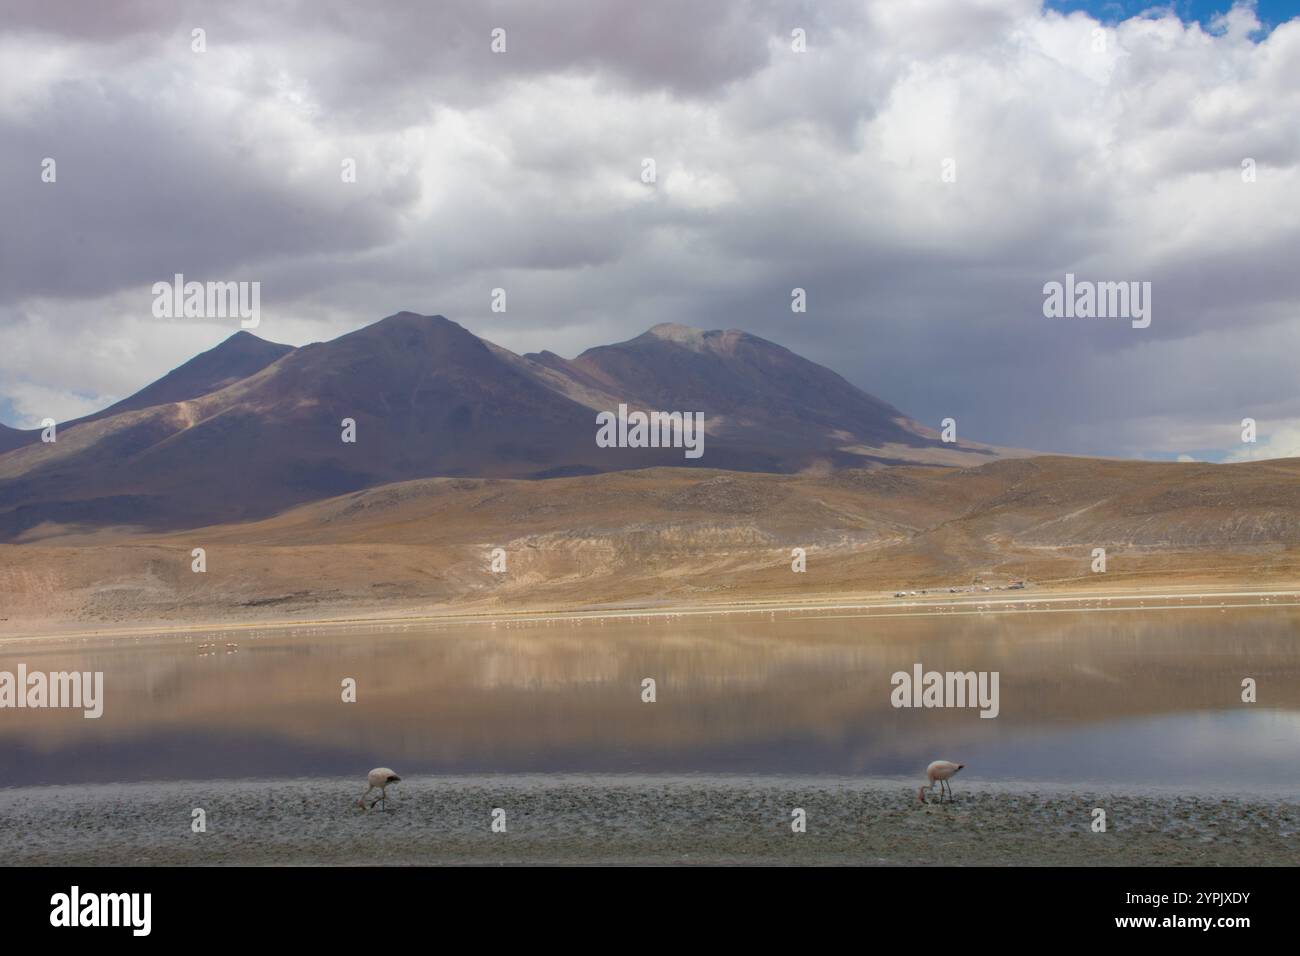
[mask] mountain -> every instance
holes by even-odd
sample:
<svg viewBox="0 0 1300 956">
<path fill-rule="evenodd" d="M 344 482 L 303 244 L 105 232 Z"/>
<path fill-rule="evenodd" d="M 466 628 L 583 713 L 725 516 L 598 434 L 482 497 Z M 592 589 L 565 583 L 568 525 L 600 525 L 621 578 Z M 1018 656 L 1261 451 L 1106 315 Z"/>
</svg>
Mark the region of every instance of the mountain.
<svg viewBox="0 0 1300 956">
<path fill-rule="evenodd" d="M 95 414 L 84 417 L 79 421 L 91 421 L 128 411 L 193 399 L 224 388 L 261 370 L 295 349 L 291 346 L 266 341 L 242 329 L 213 348 L 200 354 L 133 395 Z"/>
<path fill-rule="evenodd" d="M 762 338 L 738 330 L 704 331 L 666 322 L 627 342 L 590 349 L 571 362 L 549 353 L 527 357 L 570 379 L 576 392 L 593 389 L 641 408 L 705 410 L 710 436 L 733 449 L 748 449 L 762 460 L 759 470 L 787 472 L 824 462 L 839 467 L 861 467 L 866 461 L 895 462 L 901 459 L 932 460 L 922 450 L 941 451 L 944 444 L 894 407 L 856 388 L 837 374 Z"/>
<path fill-rule="evenodd" d="M 293 347 L 266 341 L 242 329 L 212 349 L 198 355 L 133 395 L 96 413 L 61 424 L 60 429 L 109 417 L 124 412 L 193 399 L 232 384 L 255 373 L 289 352 L 293 351 Z M 41 429 L 21 430 L 0 425 L 0 453 L 39 441 Z"/>
<path fill-rule="evenodd" d="M 782 473 L 899 462 L 969 464 L 996 459 L 999 450 L 967 443 L 946 445 L 893 407 L 861 391 L 834 373 L 763 339 L 738 331 L 707 332 L 663 324 L 628 342 L 589 350 L 571 361 L 547 352 L 522 357 L 478 338 L 447 318 L 402 312 L 331 341 L 290 349 L 241 332 L 110 409 L 60 427 L 56 444 L 31 443 L 0 455 L 0 538 L 10 540 L 113 525 L 163 529 L 264 518 L 290 506 L 384 483 L 435 476 L 545 478 L 660 466 L 686 466 Z M 689 460 L 680 448 L 601 448 L 596 446 L 596 412 L 615 410 L 621 404 L 645 411 L 702 412 L 706 430 L 703 457 Z M 341 441 L 343 419 L 355 421 L 357 442 Z"/>
</svg>

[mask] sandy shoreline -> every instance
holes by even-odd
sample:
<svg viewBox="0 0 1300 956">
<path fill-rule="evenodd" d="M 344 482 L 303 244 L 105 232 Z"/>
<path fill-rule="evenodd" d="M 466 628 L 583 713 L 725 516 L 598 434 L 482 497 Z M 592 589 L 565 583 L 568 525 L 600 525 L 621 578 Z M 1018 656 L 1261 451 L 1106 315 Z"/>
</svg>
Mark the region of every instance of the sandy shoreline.
<svg viewBox="0 0 1300 956">
<path fill-rule="evenodd" d="M 54 642 L 165 635 L 263 631 L 378 629 L 471 625 L 628 620 L 747 615 L 852 612 L 854 616 L 871 617 L 1015 613 L 1044 613 L 1223 608 L 1300 606 L 1300 585 L 1294 588 L 1246 584 L 1207 588 L 1203 585 L 1173 585 L 1161 583 L 1150 587 L 1106 590 L 1039 587 L 1024 590 L 969 594 L 937 593 L 900 599 L 884 593 L 864 594 L 816 595 L 801 601 L 759 598 L 713 603 L 627 602 L 611 605 L 472 609 L 452 607 L 436 609 L 419 608 L 367 609 L 354 614 L 314 617 L 265 616 L 250 620 L 211 620 L 145 621 L 135 624 L 106 627 L 63 621 L 0 621 L 0 647 L 28 641 Z"/>
</svg>

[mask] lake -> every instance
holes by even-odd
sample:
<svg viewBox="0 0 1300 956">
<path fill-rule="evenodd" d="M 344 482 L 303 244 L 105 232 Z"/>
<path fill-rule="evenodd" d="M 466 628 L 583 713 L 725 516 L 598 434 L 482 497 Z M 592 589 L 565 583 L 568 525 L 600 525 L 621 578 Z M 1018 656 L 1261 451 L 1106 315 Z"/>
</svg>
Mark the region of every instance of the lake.
<svg viewBox="0 0 1300 956">
<path fill-rule="evenodd" d="M 89 639 L 65 645 L 12 643 L 0 648 L 0 669 L 103 671 L 104 715 L 93 721 L 74 711 L 0 709 L 0 785 L 331 777 L 361 780 L 372 766 L 387 765 L 407 775 L 552 774 L 731 774 L 921 778 L 928 761 L 945 757 L 967 765 L 955 784 L 1022 780 L 1071 785 L 1165 785 L 1267 793 L 1292 792 L 1300 782 L 1300 615 L 1293 607 L 1031 612 L 886 617 L 835 610 L 771 613 L 588 617 L 527 622 L 244 631 Z M 985 720 L 972 708 L 894 708 L 890 675 L 919 665 L 928 670 L 999 672 L 999 716 Z M 1256 681 L 1258 703 L 1241 702 L 1244 678 Z M 342 701 L 342 683 L 356 681 L 356 703 Z M 645 678 L 655 680 L 655 702 L 642 701 Z"/>
</svg>

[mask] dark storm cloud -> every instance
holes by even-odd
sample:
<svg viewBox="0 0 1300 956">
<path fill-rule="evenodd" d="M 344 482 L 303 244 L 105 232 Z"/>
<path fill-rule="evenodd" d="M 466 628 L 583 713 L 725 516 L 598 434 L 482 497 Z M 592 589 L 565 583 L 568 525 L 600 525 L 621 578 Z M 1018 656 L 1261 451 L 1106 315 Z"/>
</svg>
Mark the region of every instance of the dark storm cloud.
<svg viewBox="0 0 1300 956">
<path fill-rule="evenodd" d="M 395 212 L 419 191 L 419 183 L 410 179 L 387 197 L 321 187 L 293 174 L 288 161 L 244 144 L 236 124 L 209 125 L 188 114 L 184 105 L 151 103 L 119 90 L 95 90 L 70 85 L 55 89 L 40 116 L 21 123 L 1 121 L 0 177 L 6 184 L 7 218 L 25 228 L 0 232 L 0 258 L 7 266 L 0 298 L 9 303 L 34 295 L 86 297 L 138 286 L 144 294 L 151 283 L 180 271 L 193 274 L 242 274 L 255 279 L 265 262 L 277 256 L 327 254 L 368 247 L 397 237 Z M 47 184 L 31 173 L 46 156 L 55 159 L 57 184 Z"/>
<path fill-rule="evenodd" d="M 757 2 L 699 3 L 694 0 L 619 0 L 598 5 L 582 0 L 552 0 L 546 3 L 494 0 L 392 0 L 371 6 L 343 0 L 282 0 L 262 3 L 220 4 L 158 0 L 109 0 L 93 4 L 53 4 L 31 0 L 5 0 L 5 29 L 89 42 L 114 42 L 133 35 L 187 34 L 195 27 L 204 28 L 213 46 L 224 42 L 259 45 L 279 51 L 284 60 L 305 68 L 332 108 L 373 106 L 390 98 L 395 84 L 408 90 L 421 84 L 435 101 L 454 89 L 460 95 L 526 75 L 571 70 L 593 72 L 636 87 L 663 88 L 682 94 L 702 93 L 752 74 L 769 60 L 766 42 L 772 22 L 793 14 L 805 26 L 817 21 L 814 4 L 780 4 Z M 492 30 L 505 29 L 508 60 L 495 59 L 490 48 Z M 326 46 L 331 58 L 317 61 L 310 49 L 318 41 Z"/>
</svg>

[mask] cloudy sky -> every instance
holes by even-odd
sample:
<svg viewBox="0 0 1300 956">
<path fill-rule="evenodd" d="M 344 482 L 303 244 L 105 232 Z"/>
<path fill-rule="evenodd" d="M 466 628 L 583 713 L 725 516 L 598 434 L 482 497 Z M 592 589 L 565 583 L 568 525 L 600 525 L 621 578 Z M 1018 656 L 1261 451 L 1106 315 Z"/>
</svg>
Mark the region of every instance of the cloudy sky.
<svg viewBox="0 0 1300 956">
<path fill-rule="evenodd" d="M 83 414 L 123 397 L 238 329 L 237 320 L 154 319 L 150 285 L 173 276 L 262 283 L 261 337 L 294 345 L 330 338 L 400 310 L 440 313 L 517 352 L 548 348 L 566 355 L 634 336 L 659 321 L 750 331 L 795 349 L 931 425 L 955 416 L 961 437 L 1036 449 L 1160 458 L 1300 456 L 1300 3 L 1138 5 L 979 0 L 777 2 L 773 0 L 522 0 L 360 3 L 0 0 L 0 421 L 19 427 Z M 1152 323 L 1044 317 L 1043 285 L 1070 272 L 1085 280 L 1152 282 Z M 1259 443 L 1240 443 L 1242 418 L 1259 421 Z M 507 312 L 491 312 L 491 289 L 507 289 Z M 806 288 L 807 313 L 791 312 L 792 288 Z M 655 160 L 656 182 L 642 182 L 644 159 Z M 44 159 L 55 159 L 56 181 L 42 182 Z M 356 182 L 343 182 L 344 160 L 356 160 Z M 505 31 L 505 52 L 491 50 L 496 28 Z"/>
</svg>

